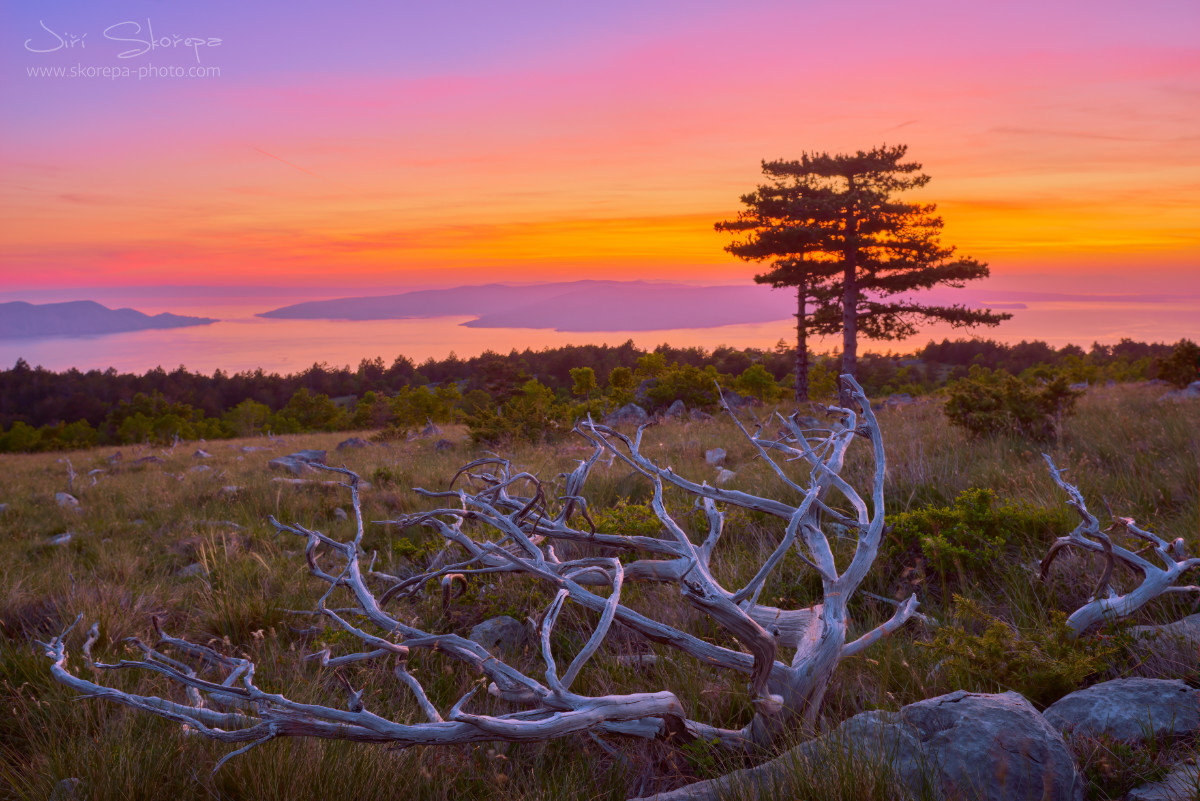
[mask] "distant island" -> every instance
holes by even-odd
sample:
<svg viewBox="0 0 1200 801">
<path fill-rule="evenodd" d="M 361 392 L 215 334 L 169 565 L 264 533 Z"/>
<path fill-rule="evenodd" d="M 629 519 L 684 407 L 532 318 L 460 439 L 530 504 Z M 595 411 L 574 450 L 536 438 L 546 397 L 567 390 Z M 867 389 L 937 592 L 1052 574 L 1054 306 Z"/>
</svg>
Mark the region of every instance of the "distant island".
<svg viewBox="0 0 1200 801">
<path fill-rule="evenodd" d="M 596 332 L 702 328 L 782 321 L 795 314 L 794 297 L 758 285 L 702 286 L 658 282 L 581 280 L 577 281 L 514 286 L 497 284 L 417 291 L 385 296 L 344 298 L 300 303 L 261 313 L 259 317 L 281 319 L 318 319 L 355 321 L 468 316 L 476 318 L 461 324 L 473 328 L 508 328 L 551 329 L 561 332 Z"/>
<path fill-rule="evenodd" d="M 166 313 L 150 315 L 128 308 L 110 309 L 96 302 L 84 300 L 58 303 L 34 304 L 22 301 L 0 303 L 0 339 L 18 339 L 47 337 L 100 335 L 144 330 L 165 329 L 211 324 L 218 321 L 210 318 L 183 316 Z"/>
</svg>

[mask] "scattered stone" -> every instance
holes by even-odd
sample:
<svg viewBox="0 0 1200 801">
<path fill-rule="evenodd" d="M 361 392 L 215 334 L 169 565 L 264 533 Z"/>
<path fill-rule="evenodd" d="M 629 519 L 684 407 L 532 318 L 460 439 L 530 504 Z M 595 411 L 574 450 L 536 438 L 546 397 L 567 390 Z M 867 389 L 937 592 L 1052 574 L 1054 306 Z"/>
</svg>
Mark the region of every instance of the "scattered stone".
<svg viewBox="0 0 1200 801">
<path fill-rule="evenodd" d="M 754 399 L 744 397 L 735 391 L 726 389 L 722 391 L 722 396 L 727 407 L 731 410 L 735 410 L 759 403 Z"/>
<path fill-rule="evenodd" d="M 189 472 L 204 472 L 209 471 L 212 469 L 207 465 L 193 465 L 189 470 Z"/>
<path fill-rule="evenodd" d="M 81 779 L 75 777 L 71 777 L 58 781 L 49 797 L 49 801 L 80 801 L 82 797 L 81 792 L 81 788 L 83 783 Z"/>
<path fill-rule="evenodd" d="M 339 451 L 351 448 L 363 448 L 370 447 L 371 443 L 364 439 L 357 437 L 353 437 L 340 442 L 335 449 Z"/>
<path fill-rule="evenodd" d="M 8 511 L 9 505 L 6 503 L 0 503 L 0 514 L 4 514 Z"/>
<path fill-rule="evenodd" d="M 607 415 L 603 420 L 603 424 L 612 427 L 624 425 L 640 425 L 649 421 L 649 416 L 645 409 L 635 403 L 630 403 Z"/>
<path fill-rule="evenodd" d="M 696 409 L 691 411 L 690 416 L 693 421 L 707 421 L 713 419 L 711 415 L 701 410 Z"/>
<path fill-rule="evenodd" d="M 615 657 L 617 663 L 626 667 L 641 668 L 650 668 L 655 666 L 658 662 L 658 657 L 654 654 L 634 654 L 632 655 L 619 655 Z"/>
<path fill-rule="evenodd" d="M 55 495 L 55 500 L 60 507 L 67 508 L 78 508 L 80 504 L 79 500 L 74 496 L 69 493 L 63 492 L 57 492 Z"/>
<path fill-rule="evenodd" d="M 1200 769 L 1193 760 L 1191 763 L 1183 762 L 1174 765 L 1166 777 L 1162 780 L 1141 786 L 1129 792 L 1125 797 L 1126 801 L 1190 801 L 1198 797 L 1197 790 L 1200 786 Z"/>
<path fill-rule="evenodd" d="M 706 463 L 713 466 L 720 466 L 724 464 L 727 455 L 725 450 L 721 448 L 716 448 L 707 450 L 706 449 L 705 456 Z"/>
<path fill-rule="evenodd" d="M 193 455 L 195 458 L 199 458 L 203 459 L 212 458 L 213 455 L 202 449 L 198 449 Z"/>
<path fill-rule="evenodd" d="M 270 450 L 269 448 L 260 446 L 243 446 L 238 449 L 244 453 L 249 453 L 261 451 L 265 451 Z"/>
<path fill-rule="evenodd" d="M 201 563 L 192 563 L 182 568 L 175 573 L 175 577 L 186 578 L 207 575 L 207 571 Z"/>
<path fill-rule="evenodd" d="M 500 616 L 486 620 L 472 628 L 468 638 L 481 645 L 494 654 L 513 654 L 519 652 L 528 639 L 528 632 L 525 624 L 509 616 Z"/>
<path fill-rule="evenodd" d="M 162 458 L 152 455 L 142 457 L 133 461 L 132 464 L 136 465 L 145 464 L 160 464 L 164 462 Z"/>
<path fill-rule="evenodd" d="M 898 714 L 873 711 L 857 715 L 827 734 L 799 745 L 780 758 L 751 769 L 740 770 L 714 780 L 697 783 L 654 796 L 655 801 L 710 801 L 727 796 L 779 798 L 790 774 L 807 762 L 815 772 L 831 762 L 830 752 L 840 751 L 857 764 L 890 766 L 896 782 L 917 797 L 951 798 L 967 798 L 991 801 L 1026 801 L 1032 799 L 1082 801 L 1086 785 L 1062 736 L 1050 726 L 1025 698 L 1014 692 L 992 695 L 958 691 L 904 707 Z"/>
<path fill-rule="evenodd" d="M 272 483 L 288 484 L 295 486 L 308 486 L 334 488 L 343 488 L 347 485 L 341 481 L 297 478 L 276 477 L 271 479 Z M 371 484 L 366 481 L 359 481 L 358 485 L 359 491 L 365 491 L 371 489 Z"/>
<path fill-rule="evenodd" d="M 715 483 L 718 485 L 722 485 L 733 479 L 737 474 L 733 471 L 722 468 L 719 468 Z"/>
<path fill-rule="evenodd" d="M 430 420 L 427 420 L 427 426 L 423 428 L 419 435 L 423 438 L 428 438 L 438 436 L 442 433 L 440 428 Z"/>
<path fill-rule="evenodd" d="M 1200 381 L 1194 381 L 1185 388 L 1168 392 L 1159 398 L 1159 402 L 1172 401 L 1181 401 L 1200 400 Z"/>
<path fill-rule="evenodd" d="M 241 488 L 235 485 L 226 485 L 219 490 L 218 494 L 222 495 L 231 496 L 235 495 L 239 492 Z"/>
<path fill-rule="evenodd" d="M 1184 681 L 1146 678 L 1126 678 L 1112 680 L 1069 694 L 1047 708 L 1043 714 L 1048 723 L 1065 734 L 1092 736 L 1104 734 L 1125 742 L 1136 743 L 1155 737 L 1192 735 L 1200 732 L 1200 690 L 1191 688 Z"/>
<path fill-rule="evenodd" d="M 814 417 L 805 415 L 806 416 L 797 416 L 795 419 L 796 424 L 803 430 L 823 429 L 828 427 L 823 425 L 821 421 Z"/>
<path fill-rule="evenodd" d="M 114 464 L 122 459 L 122 451 L 117 451 L 110 455 L 107 460 L 110 464 Z"/>
<path fill-rule="evenodd" d="M 73 532 L 67 532 L 51 537 L 45 543 L 52 546 L 64 545 L 70 542 L 73 537 Z"/>
<path fill-rule="evenodd" d="M 910 393 L 894 393 L 887 398 L 884 402 L 885 406 L 911 405 L 915 402 Z"/>
<path fill-rule="evenodd" d="M 846 538 L 849 534 L 849 530 L 846 525 L 834 522 L 826 524 L 826 528 L 829 533 L 839 539 Z"/>
<path fill-rule="evenodd" d="M 326 464 L 327 451 L 321 450 L 301 450 L 285 456 L 276 457 L 268 462 L 268 467 L 272 469 L 289 471 L 295 475 L 302 475 L 308 472 L 312 471 L 311 464 Z"/>
<path fill-rule="evenodd" d="M 687 407 L 681 399 L 676 399 L 668 408 L 664 414 L 666 418 L 681 420 L 687 413 Z"/>
<path fill-rule="evenodd" d="M 1086 380 L 1082 382 L 1078 382 L 1072 383 L 1068 386 L 1072 390 L 1081 391 L 1085 391 L 1089 388 L 1089 384 Z"/>
<path fill-rule="evenodd" d="M 437 452 L 441 452 L 453 449 L 454 444 L 448 440 L 444 439 L 439 439 L 434 446 L 434 450 Z"/>
<path fill-rule="evenodd" d="M 335 508 L 333 514 L 336 519 L 344 521 L 348 519 L 348 515 L 344 509 L 339 507 Z"/>
</svg>

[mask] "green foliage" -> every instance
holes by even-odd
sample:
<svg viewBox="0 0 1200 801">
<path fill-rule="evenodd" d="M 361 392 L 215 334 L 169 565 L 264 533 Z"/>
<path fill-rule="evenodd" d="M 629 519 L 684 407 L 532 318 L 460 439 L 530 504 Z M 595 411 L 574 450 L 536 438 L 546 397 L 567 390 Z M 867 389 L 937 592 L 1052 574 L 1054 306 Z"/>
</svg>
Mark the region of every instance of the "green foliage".
<svg viewBox="0 0 1200 801">
<path fill-rule="evenodd" d="M 1041 709 L 1079 688 L 1086 678 L 1110 667 L 1114 657 L 1122 650 L 1113 638 L 1093 637 L 1076 640 L 1066 624 L 1067 615 L 1060 611 L 1050 611 L 1042 628 L 1023 632 L 1011 624 L 986 612 L 978 602 L 955 595 L 950 619 L 937 628 L 932 642 L 927 644 L 941 659 L 941 669 L 960 680 L 963 686 L 976 686 L 985 691 L 1016 690 Z"/>
<path fill-rule="evenodd" d="M 391 404 L 395 424 L 400 427 L 424 427 L 429 420 L 440 423 L 454 422 L 458 415 L 458 409 L 463 399 L 456 385 L 452 383 L 431 389 L 428 385 L 420 386 L 406 386 L 392 399 Z"/>
<path fill-rule="evenodd" d="M 947 386 L 948 399 L 943 409 L 949 421 L 977 436 L 990 436 L 1005 433 L 1015 434 L 1037 441 L 1052 441 L 1056 439 L 1061 419 L 1073 412 L 1076 400 L 1083 393 L 1071 389 L 1065 377 L 1060 374 L 1047 381 L 1020 379 L 1004 371 L 973 366 L 966 377 Z"/>
<path fill-rule="evenodd" d="M 517 441 L 540 442 L 559 437 L 570 431 L 572 418 L 570 405 L 555 400 L 553 391 L 535 379 L 530 379 L 523 384 L 518 392 L 507 400 L 495 411 L 489 408 L 481 409 L 467 420 L 471 440 L 476 443 L 496 443 Z"/>
<path fill-rule="evenodd" d="M 893 527 L 890 537 L 890 554 L 919 552 L 943 577 L 953 571 L 969 571 L 986 570 L 1012 545 L 1037 542 L 1045 539 L 1045 534 L 1063 523 L 1061 510 L 1041 510 L 1024 504 L 996 504 L 996 493 L 989 489 L 971 489 L 961 492 L 950 507 L 927 507 L 890 516 L 889 521 Z"/>
<path fill-rule="evenodd" d="M 591 517 L 598 531 L 626 536 L 656 537 L 661 535 L 662 525 L 652 508 L 645 504 L 631 503 L 622 498 L 615 504 L 597 512 L 592 513 Z"/>
<path fill-rule="evenodd" d="M 654 405 L 659 407 L 668 406 L 676 400 L 682 400 L 689 409 L 715 409 L 719 404 L 718 383 L 723 378 L 711 364 L 703 368 L 676 362 L 656 376 L 654 383 L 647 391 L 647 396 Z"/>
<path fill-rule="evenodd" d="M 1184 339 L 1176 344 L 1170 355 L 1160 359 L 1155 364 L 1155 370 L 1156 376 L 1178 388 L 1184 388 L 1192 382 L 1200 379 L 1200 346 L 1190 340 Z"/>
<path fill-rule="evenodd" d="M 272 420 L 272 424 L 279 433 L 289 433 L 305 431 L 334 431 L 344 426 L 346 415 L 328 396 L 320 393 L 313 394 L 306 388 L 301 388 L 295 392 L 287 404 Z"/>
<path fill-rule="evenodd" d="M 572 390 L 572 394 L 588 399 L 597 388 L 597 383 L 594 370 L 590 367 L 570 368 L 570 375 L 573 383 Z"/>
<path fill-rule="evenodd" d="M 1096 736 L 1077 736 L 1070 738 L 1069 744 L 1076 757 L 1081 772 L 1088 783 L 1087 799 L 1121 799 L 1138 786 L 1162 780 L 1168 774 L 1173 755 L 1157 737 L 1149 737 L 1143 742 L 1134 744 L 1116 739 L 1106 734 Z"/>
<path fill-rule="evenodd" d="M 265 432 L 270 423 L 271 411 L 269 406 L 250 399 L 246 399 L 225 413 L 222 418 L 230 428 L 235 436 L 246 437 Z"/>
<path fill-rule="evenodd" d="M 760 364 L 753 364 L 742 372 L 734 382 L 734 386 L 738 391 L 756 398 L 763 403 L 779 399 L 786 393 L 776 382 L 773 376 Z"/>
<path fill-rule="evenodd" d="M 384 395 L 369 390 L 357 402 L 351 420 L 351 426 L 356 429 L 377 429 L 386 427 L 396 419 L 392 406 Z"/>
</svg>

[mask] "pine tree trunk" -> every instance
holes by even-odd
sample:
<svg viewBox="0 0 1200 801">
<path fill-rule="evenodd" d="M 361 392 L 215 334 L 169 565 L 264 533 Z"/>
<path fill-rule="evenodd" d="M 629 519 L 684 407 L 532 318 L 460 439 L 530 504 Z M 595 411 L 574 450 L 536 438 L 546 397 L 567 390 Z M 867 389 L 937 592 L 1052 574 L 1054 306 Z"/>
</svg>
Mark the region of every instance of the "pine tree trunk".
<svg viewBox="0 0 1200 801">
<path fill-rule="evenodd" d="M 843 303 L 843 348 L 842 373 L 857 379 L 857 312 L 858 290 L 856 281 L 857 259 L 857 219 L 852 204 L 845 214 L 845 233 L 844 256 L 845 265 Z M 848 405 L 850 399 L 839 383 L 839 403 L 844 406 Z M 849 185 L 850 192 L 855 191 L 852 178 Z"/>
<path fill-rule="evenodd" d="M 809 399 L 808 395 L 809 379 L 809 364 L 806 341 L 807 339 L 806 286 L 802 285 L 797 290 L 797 344 L 796 355 L 795 400 L 797 404 L 806 403 Z"/>
</svg>

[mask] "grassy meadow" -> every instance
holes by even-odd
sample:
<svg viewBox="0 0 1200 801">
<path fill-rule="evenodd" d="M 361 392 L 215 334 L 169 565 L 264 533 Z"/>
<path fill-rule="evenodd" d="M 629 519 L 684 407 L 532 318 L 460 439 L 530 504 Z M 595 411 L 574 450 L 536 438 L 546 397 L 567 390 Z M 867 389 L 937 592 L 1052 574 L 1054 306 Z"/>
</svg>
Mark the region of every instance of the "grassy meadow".
<svg viewBox="0 0 1200 801">
<path fill-rule="evenodd" d="M 425 799 L 490 798 L 617 799 L 712 776 L 743 763 L 703 746 L 611 741 L 623 751 L 615 757 L 583 735 L 537 745 L 490 744 L 404 750 L 312 740 L 274 740 L 209 772 L 230 748 L 187 733 L 174 723 L 95 699 L 82 700 L 52 681 L 37 640 L 47 640 L 84 615 L 68 639 L 71 671 L 88 677 L 91 670 L 78 652 L 88 626 L 98 620 L 101 634 L 93 653 L 100 662 L 136 657 L 125 638 L 154 642 L 151 616 L 160 615 L 166 632 L 254 660 L 260 687 L 314 703 L 345 704 L 336 671 L 300 659 L 328 644 L 336 655 L 360 649 L 307 614 L 327 585 L 309 576 L 300 539 L 275 532 L 268 515 L 348 539 L 354 533 L 348 492 L 338 487 L 289 485 L 265 465 L 270 458 L 304 448 L 329 449 L 329 465 L 346 465 L 372 485 L 362 494 L 365 520 L 385 520 L 429 506 L 410 488 L 444 489 L 458 468 L 480 454 L 459 427 L 442 433 L 454 447 L 436 451 L 436 437 L 335 451 L 343 433 L 180 444 L 173 448 L 104 448 L 80 452 L 0 456 L 0 655 L 0 798 L 37 799 L 66 796 L 62 780 L 76 778 L 78 799 Z M 1077 523 L 1048 474 L 1038 446 L 1012 438 L 971 439 L 947 424 L 936 400 L 879 411 L 888 460 L 888 515 L 947 506 L 965 489 L 990 488 L 1000 504 L 1027 504 L 1041 527 L 1010 533 L 998 559 L 937 569 L 909 547 L 887 548 L 862 589 L 890 599 L 916 590 L 931 624 L 911 622 L 897 634 L 839 666 L 823 709 L 828 726 L 867 709 L 889 709 L 961 688 L 976 691 L 1022 690 L 1039 703 L 1088 684 L 1129 674 L 1197 679 L 1195 664 L 1149 656 L 1119 628 L 1066 644 L 1057 612 L 1071 613 L 1093 589 L 1100 565 L 1076 554 L 1060 557 L 1048 582 L 1038 581 L 1036 568 L 1050 543 Z M 1195 555 L 1200 517 L 1200 403 L 1160 403 L 1161 386 L 1122 385 L 1089 389 L 1049 452 L 1103 521 L 1105 506 L 1169 540 L 1182 536 Z M 616 630 L 576 685 L 581 693 L 671 689 L 692 718 L 724 726 L 744 726 L 752 710 L 743 682 Z M 725 448 L 732 487 L 766 495 L 786 492 L 728 419 L 712 421 L 661 424 L 645 431 L 645 452 L 690 478 L 715 480 L 704 450 Z M 430 630 L 461 633 L 495 614 L 539 617 L 553 594 L 527 577 L 472 582 L 446 611 L 433 591 L 402 612 Z M 1077 743 L 1095 798 L 1112 798 L 1158 774 L 1175 752 L 1165 746 L 1122 755 L 1114 743 Z M 777 522 L 734 511 L 713 562 L 717 576 L 731 586 L 750 577 L 781 534 Z M 585 492 L 595 515 L 611 522 L 637 518 L 630 510 L 649 497 L 649 484 L 619 464 L 596 466 Z M 382 571 L 411 568 L 440 546 L 428 532 L 369 523 L 363 545 Z M 876 773 L 833 763 L 828 775 L 797 775 L 796 798 L 885 798 L 896 791 Z M 377 713 L 417 721 L 417 706 L 382 664 L 340 669 Z M 501 454 L 551 483 L 590 451 L 580 439 L 541 445 L 515 444 Z M 442 712 L 477 680 L 436 655 L 421 654 L 411 663 Z M 628 586 L 628 603 L 700 634 L 715 635 L 668 587 Z M 790 559 L 767 586 L 764 602 L 805 606 L 819 597 L 819 582 Z M 144 694 L 183 695 L 158 675 L 112 670 L 93 680 Z M 569 603 L 556 632 L 556 646 L 568 654 L 587 638 L 594 621 Z M 1134 623 L 1166 623 L 1196 611 L 1195 597 L 1155 601 Z M 891 616 L 889 605 L 862 595 L 850 604 L 858 632 Z M 855 487 L 869 487 L 865 447 L 856 444 L 844 475 Z M 616 656 L 651 651 L 667 657 L 648 667 L 630 667 Z M 79 509 L 59 506 L 54 493 L 67 491 L 70 471 Z M 540 677 L 539 658 L 530 649 L 516 662 Z"/>
</svg>

